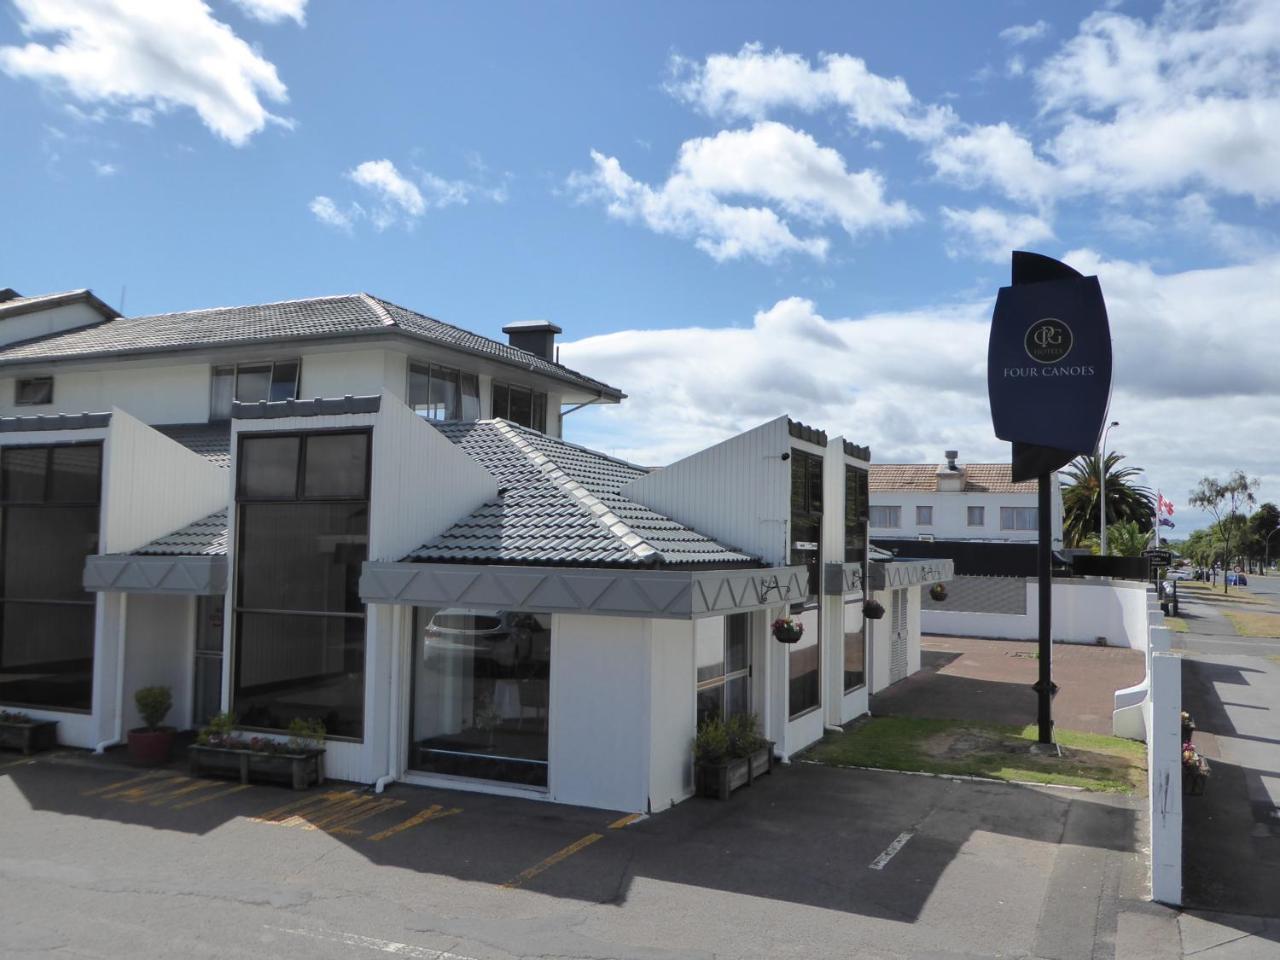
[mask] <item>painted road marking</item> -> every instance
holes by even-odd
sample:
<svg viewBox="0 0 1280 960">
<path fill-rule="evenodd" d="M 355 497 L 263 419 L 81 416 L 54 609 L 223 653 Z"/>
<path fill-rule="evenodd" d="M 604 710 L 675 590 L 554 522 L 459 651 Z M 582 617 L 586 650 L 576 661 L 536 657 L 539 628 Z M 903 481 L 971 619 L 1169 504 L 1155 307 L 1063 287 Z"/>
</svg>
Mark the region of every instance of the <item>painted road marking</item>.
<svg viewBox="0 0 1280 960">
<path fill-rule="evenodd" d="M 633 813 L 622 817 L 610 824 L 608 829 L 620 829 L 642 820 L 647 819 L 647 814 Z"/>
<path fill-rule="evenodd" d="M 118 788 L 124 787 L 130 784 L 135 784 L 165 776 L 165 772 L 151 772 L 132 777 L 99 787 L 81 792 L 85 796 L 91 796 L 105 794 Z"/>
<path fill-rule="evenodd" d="M 603 838 L 603 834 L 593 833 L 578 840 L 553 854 L 544 860 L 520 873 L 517 877 L 502 885 L 505 887 L 514 889 L 548 869 Z"/>
<path fill-rule="evenodd" d="M 211 794 L 207 794 L 201 797 L 174 804 L 172 809 L 179 810 L 183 810 L 206 802 L 210 800 L 222 798 L 251 788 L 251 785 L 243 784 L 245 785 L 237 784 L 223 791 Z"/>
<path fill-rule="evenodd" d="M 299 825 L 307 822 L 304 818 L 306 814 L 315 813 L 337 804 L 348 804 L 359 796 L 352 791 L 329 791 L 324 793 L 309 796 L 283 804 L 249 819 L 254 822 L 293 826 Z"/>
<path fill-rule="evenodd" d="M 914 836 L 914 831 L 904 831 L 868 866 L 872 870 L 882 870 L 889 862 L 906 844 Z"/>
<path fill-rule="evenodd" d="M 422 810 L 399 823 L 372 835 L 368 839 L 374 841 L 380 841 L 427 822 L 456 814 L 462 812 L 461 808 L 453 808 L 445 810 L 437 804 Z"/>
<path fill-rule="evenodd" d="M 353 836 L 359 836 L 364 832 L 352 829 L 353 825 L 384 811 L 396 808 L 405 804 L 404 800 L 362 797 L 359 802 L 347 808 L 318 817 L 310 818 L 308 823 L 303 829 L 311 830 L 322 829 L 329 833 Z"/>
<path fill-rule="evenodd" d="M 155 780 L 150 783 L 140 784 L 134 787 L 110 792 L 103 795 L 106 799 L 120 800 L 132 803 L 139 803 L 180 784 L 189 782 L 189 778 L 180 776 Z"/>
<path fill-rule="evenodd" d="M 219 781 L 202 779 L 191 781 L 176 790 L 164 793 L 147 801 L 150 806 L 161 806 L 184 797 L 197 791 L 219 785 Z"/>
<path fill-rule="evenodd" d="M 313 939 L 366 948 L 418 960 L 477 960 L 475 958 L 448 951 L 444 951 L 355 934 L 279 927 L 266 925 L 265 929 Z"/>
</svg>

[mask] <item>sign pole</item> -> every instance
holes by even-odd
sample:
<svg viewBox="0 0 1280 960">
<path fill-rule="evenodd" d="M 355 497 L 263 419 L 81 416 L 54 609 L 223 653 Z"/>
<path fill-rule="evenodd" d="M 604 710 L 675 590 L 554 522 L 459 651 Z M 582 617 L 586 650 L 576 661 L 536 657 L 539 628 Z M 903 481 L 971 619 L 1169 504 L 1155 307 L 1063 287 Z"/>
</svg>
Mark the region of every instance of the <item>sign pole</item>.
<svg viewBox="0 0 1280 960">
<path fill-rule="evenodd" d="M 1052 542 L 1051 489 L 1051 474 L 1041 474 L 1038 479 L 1038 514 L 1039 536 L 1037 559 L 1039 614 L 1038 652 L 1039 674 L 1035 687 L 1038 697 L 1038 743 L 1053 744 L 1052 695 L 1057 690 L 1052 678 L 1052 590 L 1051 567 Z"/>
</svg>

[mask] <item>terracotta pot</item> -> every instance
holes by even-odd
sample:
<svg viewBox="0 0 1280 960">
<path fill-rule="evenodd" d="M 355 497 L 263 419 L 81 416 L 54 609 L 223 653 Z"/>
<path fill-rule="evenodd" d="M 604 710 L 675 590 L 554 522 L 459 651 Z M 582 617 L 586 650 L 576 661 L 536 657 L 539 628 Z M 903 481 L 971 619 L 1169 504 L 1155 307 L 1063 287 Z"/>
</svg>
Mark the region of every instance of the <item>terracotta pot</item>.
<svg viewBox="0 0 1280 960">
<path fill-rule="evenodd" d="M 159 766 L 168 763 L 171 757 L 175 730 L 169 727 L 163 727 L 153 730 L 144 727 L 129 731 L 127 738 L 130 759 L 132 763 L 142 766 Z"/>
</svg>

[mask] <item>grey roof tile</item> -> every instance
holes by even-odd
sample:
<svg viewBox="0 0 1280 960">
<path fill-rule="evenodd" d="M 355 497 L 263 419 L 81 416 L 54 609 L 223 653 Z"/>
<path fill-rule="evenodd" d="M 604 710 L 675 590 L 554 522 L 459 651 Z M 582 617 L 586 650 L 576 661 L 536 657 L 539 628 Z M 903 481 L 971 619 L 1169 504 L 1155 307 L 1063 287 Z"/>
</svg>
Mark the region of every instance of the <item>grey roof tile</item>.
<svg viewBox="0 0 1280 960">
<path fill-rule="evenodd" d="M 192 423 L 183 424 L 158 425 L 153 428 L 219 466 L 230 468 L 230 423 Z"/>
<path fill-rule="evenodd" d="M 379 335 L 394 332 L 477 355 L 620 399 L 624 395 L 616 388 L 537 355 L 442 322 L 368 294 L 360 293 L 244 306 L 207 309 L 137 317 L 119 317 L 96 324 L 27 340 L 0 348 L 0 364 L 158 352 L 246 343 L 340 336 Z M 28 310 L 41 298 L 22 298 Z M 13 300 L 0 304 L 0 309 L 18 309 Z M 74 291 L 75 297 L 83 296 L 88 291 Z"/>
<path fill-rule="evenodd" d="M 485 504 L 426 545 L 412 552 L 407 559 L 540 564 L 624 566 L 759 565 L 760 560 L 721 544 L 623 496 L 620 491 L 625 484 L 647 472 L 644 468 L 500 420 L 432 424 L 496 477 L 501 499 Z"/>
<path fill-rule="evenodd" d="M 228 515 L 226 510 L 220 510 L 177 531 L 158 538 L 132 552 L 141 555 L 192 556 L 225 556 L 227 552 L 228 526 Z"/>
</svg>

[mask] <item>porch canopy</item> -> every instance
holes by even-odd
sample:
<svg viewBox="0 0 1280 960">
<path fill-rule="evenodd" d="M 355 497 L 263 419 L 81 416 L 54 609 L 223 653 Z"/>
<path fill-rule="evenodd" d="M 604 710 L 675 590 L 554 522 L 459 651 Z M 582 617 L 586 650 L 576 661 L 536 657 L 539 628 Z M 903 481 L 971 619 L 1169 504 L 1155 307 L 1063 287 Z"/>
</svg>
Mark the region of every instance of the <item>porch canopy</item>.
<svg viewBox="0 0 1280 960">
<path fill-rule="evenodd" d="M 179 595 L 215 595 L 224 593 L 227 586 L 227 513 L 224 509 L 150 543 L 131 553 L 92 555 L 85 560 L 84 589 L 93 592 L 109 591 Z"/>
<path fill-rule="evenodd" d="M 903 560 L 873 561 L 870 565 L 870 587 L 874 590 L 880 590 L 898 588 L 949 581 L 954 578 L 954 561 L 949 559 L 915 559 Z"/>
</svg>

